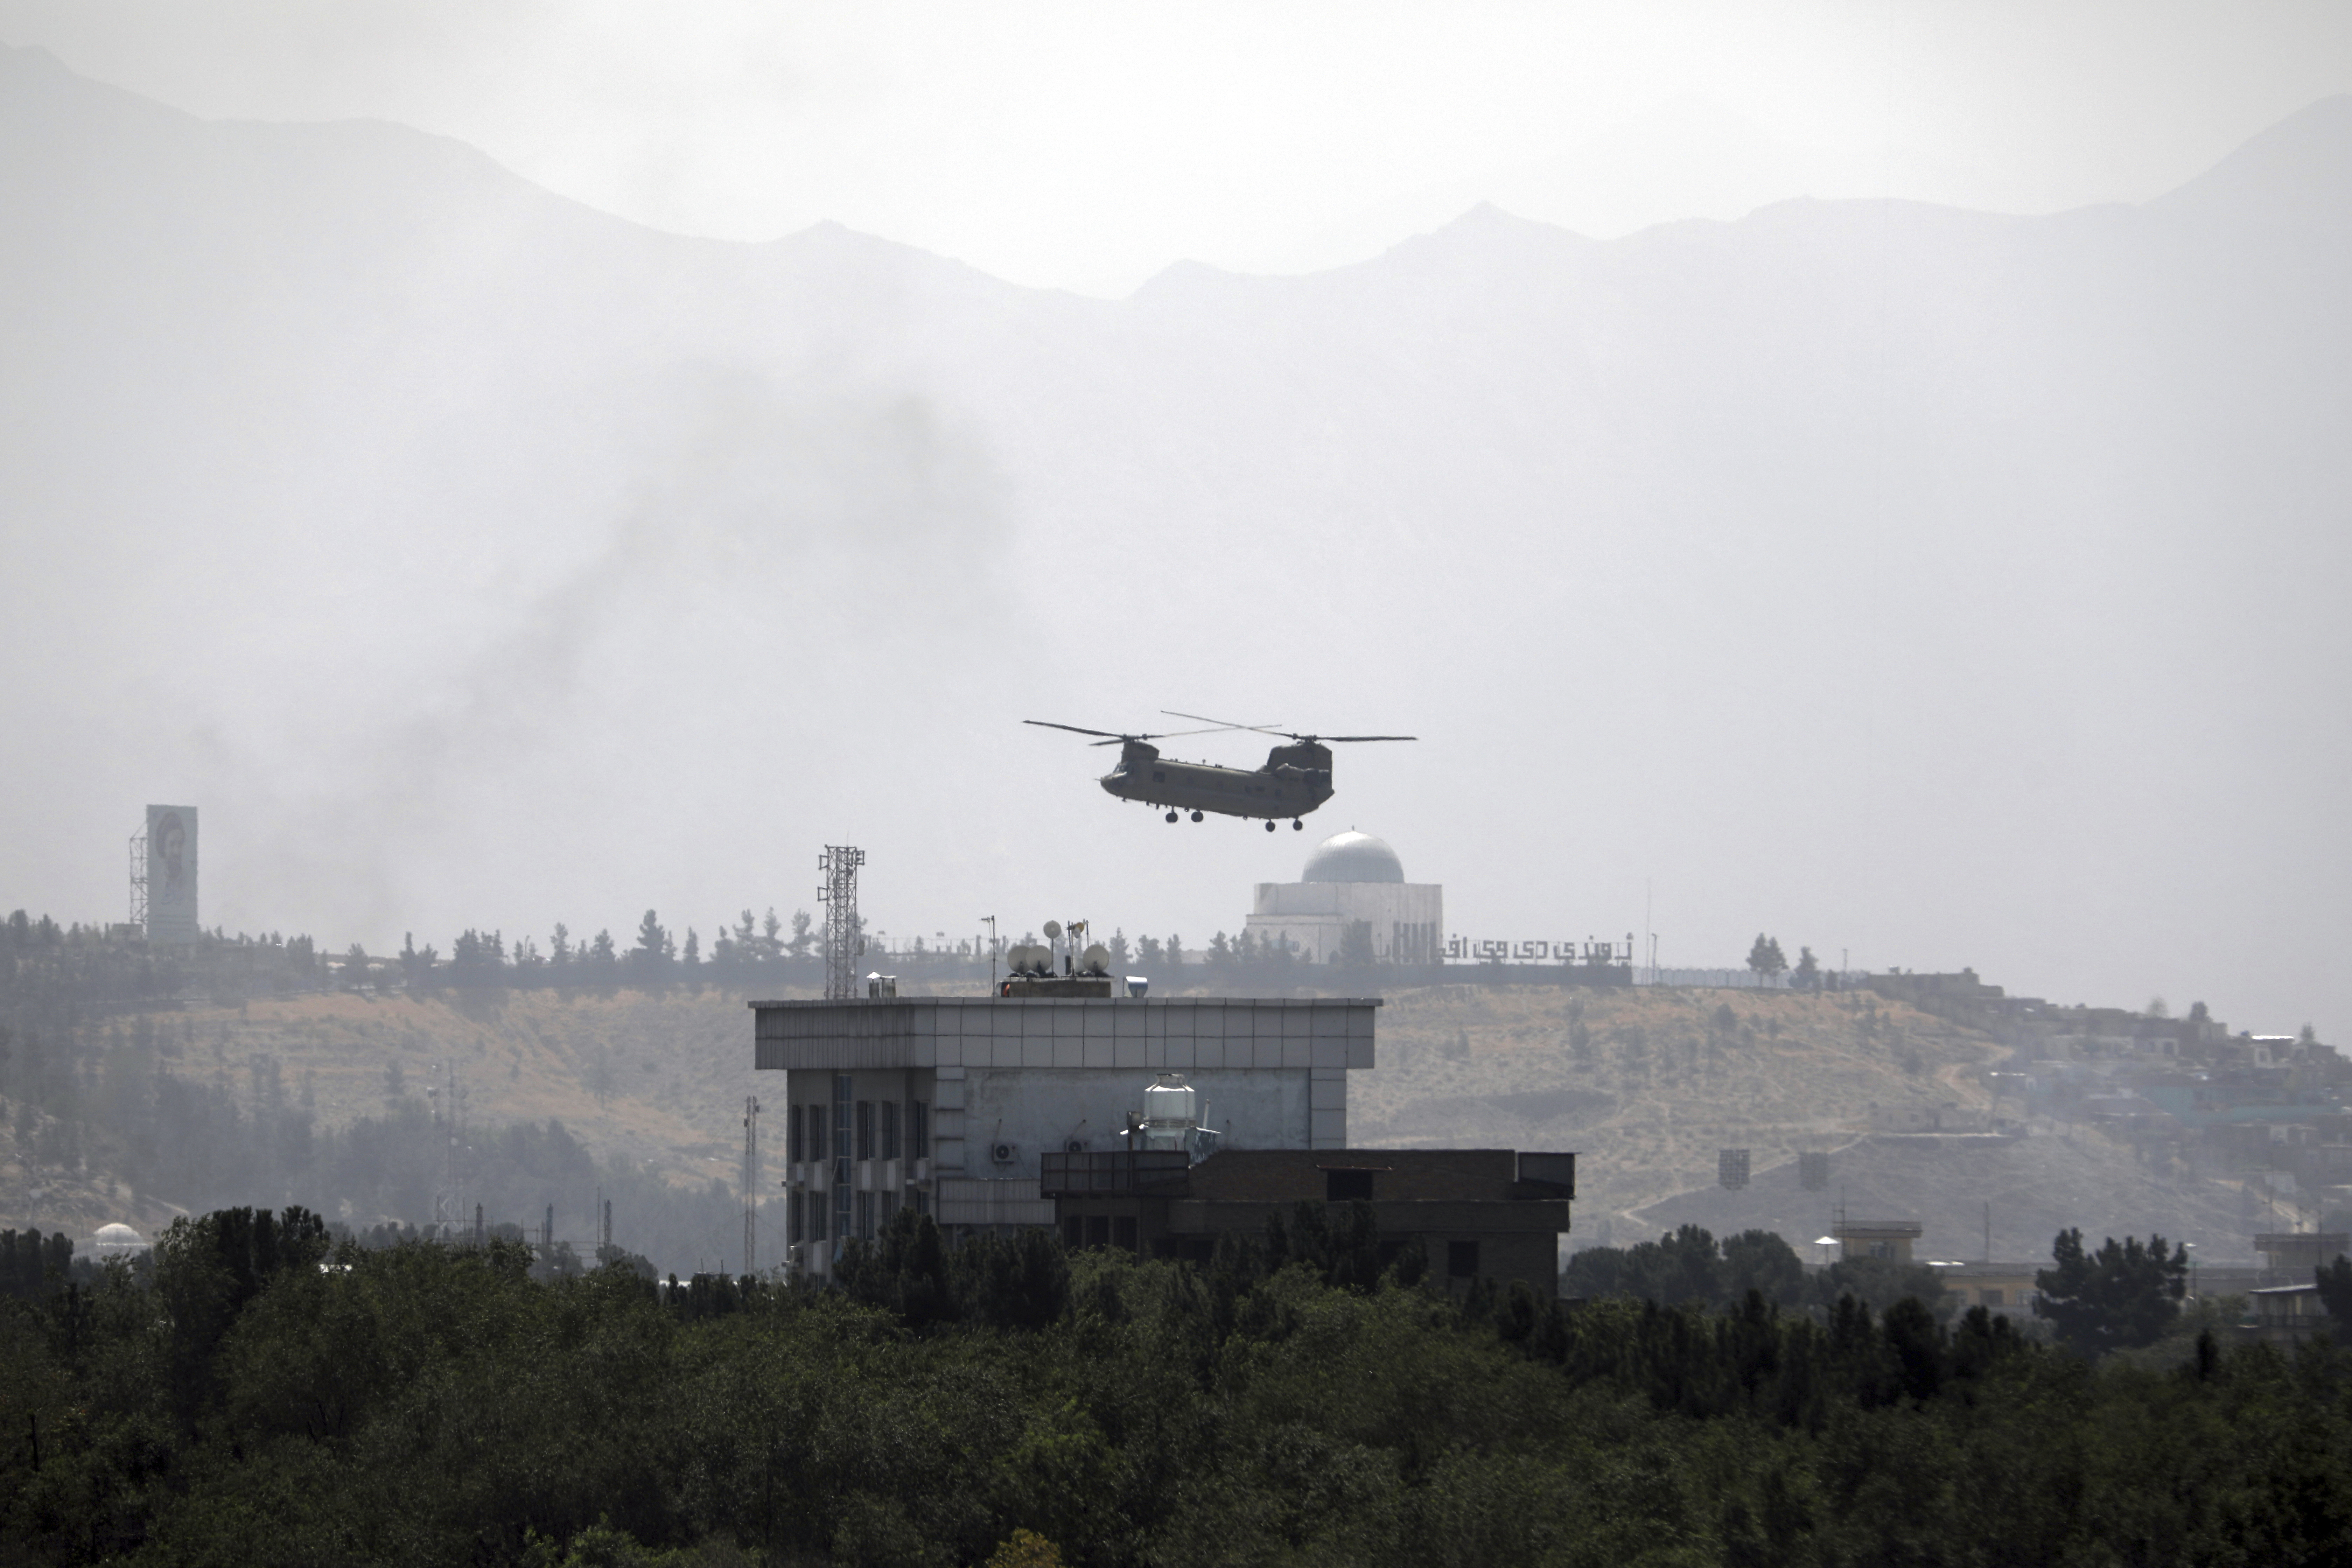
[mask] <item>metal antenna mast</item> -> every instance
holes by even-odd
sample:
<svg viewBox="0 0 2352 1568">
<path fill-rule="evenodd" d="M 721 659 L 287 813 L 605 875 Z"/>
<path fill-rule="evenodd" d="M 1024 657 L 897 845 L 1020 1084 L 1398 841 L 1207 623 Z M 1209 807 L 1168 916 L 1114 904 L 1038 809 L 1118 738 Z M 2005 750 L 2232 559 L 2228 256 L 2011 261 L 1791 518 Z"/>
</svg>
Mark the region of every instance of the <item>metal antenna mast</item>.
<svg viewBox="0 0 2352 1568">
<path fill-rule="evenodd" d="M 856 994 L 856 968 L 859 945 L 856 887 L 857 869 L 865 863 L 865 851 L 852 846 L 827 846 L 821 855 L 819 868 L 825 877 L 817 895 L 824 907 L 825 1000 L 834 1001 L 851 1000 Z"/>
<path fill-rule="evenodd" d="M 761 1173 L 758 1148 L 758 1118 L 760 1107 L 756 1097 L 747 1097 L 744 1119 L 745 1139 L 741 1180 L 743 1212 L 743 1267 L 745 1274 L 756 1274 L 756 1247 L 757 1199 Z"/>
</svg>

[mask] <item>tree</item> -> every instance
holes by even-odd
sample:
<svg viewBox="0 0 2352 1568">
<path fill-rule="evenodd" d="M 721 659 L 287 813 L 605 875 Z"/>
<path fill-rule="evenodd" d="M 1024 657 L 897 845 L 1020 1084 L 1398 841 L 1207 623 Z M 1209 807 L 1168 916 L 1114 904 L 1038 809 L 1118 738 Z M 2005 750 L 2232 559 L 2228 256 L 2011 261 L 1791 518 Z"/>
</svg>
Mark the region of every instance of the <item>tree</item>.
<svg viewBox="0 0 2352 1568">
<path fill-rule="evenodd" d="M 342 981 L 345 985 L 354 987 L 366 983 L 370 973 L 370 959 L 362 945 L 355 942 L 352 943 L 343 958 L 341 969 Z"/>
<path fill-rule="evenodd" d="M 657 983 L 666 976 L 669 966 L 671 948 L 668 933 L 659 922 L 656 910 L 648 909 L 643 916 L 635 943 L 627 955 L 630 970 L 642 983 Z"/>
<path fill-rule="evenodd" d="M 1819 963 L 1809 946 L 1801 946 L 1800 958 L 1791 975 L 1791 983 L 1797 988 L 1809 991 L 1818 990 L 1822 983 Z"/>
<path fill-rule="evenodd" d="M 2339 1342 L 2352 1344 L 2352 1261 L 2340 1254 L 2335 1260 L 2315 1269 L 2315 1281 L 2321 1303 L 2335 1322 Z"/>
<path fill-rule="evenodd" d="M 2146 1247 L 2132 1237 L 2119 1244 L 2111 1237 L 2095 1254 L 2085 1252 L 2080 1229 L 2068 1229 L 2054 1237 L 2053 1268 L 2037 1272 L 2034 1314 L 2053 1321 L 2062 1338 L 2086 1355 L 2095 1356 L 2112 1349 L 2144 1346 L 2159 1338 L 2178 1313 L 2185 1291 L 2188 1262 L 2185 1247 L 2168 1250 L 2161 1236 L 2152 1236 Z"/>
<path fill-rule="evenodd" d="M 1135 958 L 1139 963 L 1149 966 L 1156 966 L 1162 961 L 1164 950 L 1159 938 L 1146 935 L 1139 938 L 1136 946 Z"/>
<path fill-rule="evenodd" d="M 1180 935 L 1171 934 L 1166 941 L 1166 962 L 1171 967 L 1179 967 L 1186 962 L 1186 957 Z"/>
<path fill-rule="evenodd" d="M 1765 984 L 1788 967 L 1778 941 L 1759 931 L 1746 961 L 1747 966 L 1756 973 L 1759 985 Z"/>
<path fill-rule="evenodd" d="M 598 984 L 610 984 L 617 973 L 618 959 L 616 948 L 608 930 L 601 928 L 586 952 L 584 962 L 591 982 Z"/>
<path fill-rule="evenodd" d="M 559 983 L 567 976 L 575 956 L 574 949 L 569 939 L 568 928 L 561 921 L 554 926 L 551 935 L 549 963 Z"/>
<path fill-rule="evenodd" d="M 1374 949 L 1371 927 L 1368 921 L 1349 921 L 1343 931 L 1338 955 L 1338 963 L 1349 968 L 1370 968 L 1378 963 L 1378 956 Z"/>
<path fill-rule="evenodd" d="M 698 978 L 702 964 L 698 936 L 695 928 L 688 927 L 683 952 L 682 966 L 691 977 Z"/>
<path fill-rule="evenodd" d="M 1723 1239 L 1722 1300 L 1728 1305 L 1739 1303 L 1752 1289 L 1769 1302 L 1791 1307 L 1802 1303 L 1808 1281 L 1801 1260 L 1782 1237 L 1770 1230 L 1752 1229 Z"/>
<path fill-rule="evenodd" d="M 1123 928 L 1116 929 L 1107 946 L 1114 971 L 1123 973 L 1129 962 L 1132 955 L 1129 943 L 1123 934 Z"/>
</svg>

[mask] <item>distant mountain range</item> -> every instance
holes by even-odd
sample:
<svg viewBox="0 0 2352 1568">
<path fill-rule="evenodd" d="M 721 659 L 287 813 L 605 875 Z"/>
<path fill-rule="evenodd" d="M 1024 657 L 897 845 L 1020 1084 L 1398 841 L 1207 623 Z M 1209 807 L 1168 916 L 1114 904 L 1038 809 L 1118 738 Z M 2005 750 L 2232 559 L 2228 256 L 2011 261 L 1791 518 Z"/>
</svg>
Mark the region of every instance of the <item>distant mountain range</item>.
<svg viewBox="0 0 2352 1568">
<path fill-rule="evenodd" d="M 1347 756 L 1330 826 L 1374 826 L 1478 929 L 1626 930 L 1654 887 L 1664 963 L 1734 962 L 1757 927 L 1872 964 L 1976 965 L 2064 1001 L 2186 988 L 2264 1026 L 2352 1025 L 2343 828 L 2352 407 L 2352 99 L 2317 104 L 2162 201 L 2026 219 L 1890 202 L 1800 202 L 1597 242 L 1482 208 L 1363 265 L 1293 279 L 1175 267 L 1119 302 L 1029 289 L 833 226 L 753 246 L 659 235 L 540 192 L 464 146 L 390 125 L 208 123 L 78 78 L 37 49 L 0 59 L 0 646 L 9 668 L 0 879 L 13 902 L 113 902 L 120 840 L 144 799 L 203 800 L 213 915 L 384 942 L 406 927 L 715 919 L 746 901 L 806 902 L 804 858 L 835 835 L 870 843 L 879 923 L 1066 915 L 1196 937 L 1238 925 L 1250 882 L 1288 878 L 1306 838 L 1168 827 L 1094 791 L 1097 760 L 1013 721 L 1146 727 L 1168 706 L 1290 726 L 1417 732 L 1422 745 Z"/>
</svg>

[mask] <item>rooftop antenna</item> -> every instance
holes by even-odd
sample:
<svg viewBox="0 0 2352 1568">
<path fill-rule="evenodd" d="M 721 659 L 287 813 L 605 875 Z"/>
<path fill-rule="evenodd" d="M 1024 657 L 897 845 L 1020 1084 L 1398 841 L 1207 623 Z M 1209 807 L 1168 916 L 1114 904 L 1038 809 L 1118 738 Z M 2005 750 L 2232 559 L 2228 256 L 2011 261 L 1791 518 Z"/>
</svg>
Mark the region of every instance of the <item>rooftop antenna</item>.
<svg viewBox="0 0 2352 1568">
<path fill-rule="evenodd" d="M 817 894 L 824 909 L 824 943 L 826 964 L 826 1001 L 847 1001 L 856 995 L 858 932 L 856 876 L 866 858 L 863 849 L 846 846 L 827 846 L 820 856 L 819 868 L 825 879 Z"/>
<path fill-rule="evenodd" d="M 741 1182 L 743 1211 L 743 1258 L 745 1274 L 756 1273 L 757 1192 L 761 1174 L 758 1147 L 758 1120 L 760 1106 L 755 1097 L 747 1097 L 744 1119 L 745 1137 Z"/>
<path fill-rule="evenodd" d="M 988 946 L 990 967 L 990 994 L 994 994 L 997 983 L 997 917 L 991 915 L 981 919 L 989 927 Z"/>
</svg>

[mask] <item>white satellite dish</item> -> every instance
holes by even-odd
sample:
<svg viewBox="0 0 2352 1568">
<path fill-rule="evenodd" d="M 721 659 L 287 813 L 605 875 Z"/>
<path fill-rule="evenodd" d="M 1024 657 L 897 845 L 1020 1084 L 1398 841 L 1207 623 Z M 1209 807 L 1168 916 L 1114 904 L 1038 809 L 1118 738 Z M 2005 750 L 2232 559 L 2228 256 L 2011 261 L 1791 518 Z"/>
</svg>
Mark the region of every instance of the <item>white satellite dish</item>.
<svg viewBox="0 0 2352 1568">
<path fill-rule="evenodd" d="M 1049 920 L 1044 923 L 1043 931 L 1049 942 L 1059 938 L 1063 932 L 1059 921 Z"/>
</svg>

